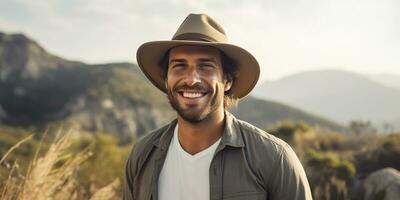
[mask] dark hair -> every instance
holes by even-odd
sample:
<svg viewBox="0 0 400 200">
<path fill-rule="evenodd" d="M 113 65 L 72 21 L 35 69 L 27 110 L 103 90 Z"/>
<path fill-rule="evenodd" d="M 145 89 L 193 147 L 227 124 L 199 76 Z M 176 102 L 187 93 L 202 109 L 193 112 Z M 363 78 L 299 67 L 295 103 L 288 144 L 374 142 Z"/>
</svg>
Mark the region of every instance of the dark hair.
<svg viewBox="0 0 400 200">
<path fill-rule="evenodd" d="M 221 57 L 221 61 L 223 72 L 224 80 L 225 78 L 228 82 L 232 82 L 234 85 L 234 81 L 237 75 L 237 63 L 232 58 L 228 57 L 225 53 L 220 50 L 219 50 Z M 236 105 L 238 98 L 234 96 L 231 92 L 231 90 L 229 90 L 224 93 L 224 98 L 223 102 L 225 110 L 226 109 L 228 109 Z M 160 61 L 159 64 L 162 70 L 162 76 L 164 80 L 167 78 L 168 68 L 169 58 L 169 54 L 171 49 L 169 49 L 164 55 Z"/>
</svg>

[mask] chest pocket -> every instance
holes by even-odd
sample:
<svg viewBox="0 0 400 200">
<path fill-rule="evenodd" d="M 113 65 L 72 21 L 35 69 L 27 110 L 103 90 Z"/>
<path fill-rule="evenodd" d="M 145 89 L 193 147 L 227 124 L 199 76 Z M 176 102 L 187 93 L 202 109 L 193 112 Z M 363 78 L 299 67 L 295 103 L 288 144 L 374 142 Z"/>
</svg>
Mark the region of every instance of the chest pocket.
<svg viewBox="0 0 400 200">
<path fill-rule="evenodd" d="M 224 159 L 223 166 L 224 170 L 222 174 L 223 174 L 223 191 L 223 195 L 224 199 L 261 199 L 266 200 L 266 194 L 265 185 L 259 176 L 255 171 L 250 165 L 245 155 L 241 149 L 228 149 L 224 153 Z"/>
</svg>

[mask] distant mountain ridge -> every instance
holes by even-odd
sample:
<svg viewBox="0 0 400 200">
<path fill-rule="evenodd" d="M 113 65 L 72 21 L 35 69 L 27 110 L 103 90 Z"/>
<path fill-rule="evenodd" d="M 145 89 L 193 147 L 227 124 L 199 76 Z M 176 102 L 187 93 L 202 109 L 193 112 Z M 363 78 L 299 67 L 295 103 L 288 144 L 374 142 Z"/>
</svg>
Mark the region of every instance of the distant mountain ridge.
<svg viewBox="0 0 400 200">
<path fill-rule="evenodd" d="M 175 114 L 171 109 L 165 95 L 152 86 L 135 64 L 127 63 L 115 63 L 91 65 L 80 62 L 67 60 L 49 53 L 34 41 L 21 34 L 8 34 L 0 33 L 0 123 L 15 126 L 45 126 L 53 124 L 62 124 L 66 126 L 72 126 L 94 132 L 106 132 L 116 134 L 122 141 L 127 142 L 171 120 Z M 251 106 L 252 98 L 239 104 L 237 116 L 255 123 L 261 127 L 290 117 L 294 110 L 284 105 L 278 105 L 279 109 L 272 113 L 259 113 L 253 118 L 251 114 L 260 108 Z M 343 128 L 335 123 L 301 112 L 297 112 L 296 119 L 303 119 L 311 124 L 318 124 L 324 127 L 337 130 Z M 277 107 L 277 103 L 272 103 L 254 99 L 258 106 Z M 285 117 L 267 118 L 268 114 Z M 247 105 L 246 110 L 242 111 L 242 108 Z"/>
<path fill-rule="evenodd" d="M 345 124 L 352 120 L 369 120 L 378 123 L 389 122 L 400 118 L 400 89 L 385 86 L 365 76 L 345 71 L 335 70 L 323 70 L 319 71 L 312 71 L 300 73 L 271 82 L 267 82 L 256 88 L 254 94 L 261 98 L 282 102 L 293 106 L 302 108 L 309 112 L 314 113 Z"/>
<path fill-rule="evenodd" d="M 44 49 L 37 43 L 35 41 L 31 40 L 22 34 L 6 34 L 0 32 L 0 79 L 5 80 L 11 76 L 15 78 L 36 79 L 40 77 L 44 71 L 52 69 L 63 68 L 80 65 L 84 63 L 69 61 L 53 55 L 49 53 Z"/>
<path fill-rule="evenodd" d="M 249 96 L 239 101 L 239 102 L 237 107 L 232 109 L 232 112 L 238 116 L 239 118 L 249 122 L 261 128 L 269 128 L 279 122 L 286 121 L 302 121 L 314 126 L 318 126 L 318 127 L 332 130 L 341 131 L 339 132 L 345 131 L 345 128 L 341 125 L 332 121 L 327 119 L 320 116 L 314 115 L 293 107 L 280 103 L 253 97 Z"/>
<path fill-rule="evenodd" d="M 400 75 L 390 74 L 381 74 L 377 75 L 373 75 L 367 76 L 371 79 L 379 83 L 388 87 L 391 87 L 400 89 Z"/>
</svg>

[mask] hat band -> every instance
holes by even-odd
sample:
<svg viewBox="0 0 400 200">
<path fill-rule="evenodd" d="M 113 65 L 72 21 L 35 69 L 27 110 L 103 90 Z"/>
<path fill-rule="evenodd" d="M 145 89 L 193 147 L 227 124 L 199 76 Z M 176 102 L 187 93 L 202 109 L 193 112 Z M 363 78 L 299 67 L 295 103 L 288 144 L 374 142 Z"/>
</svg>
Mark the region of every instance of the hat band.
<svg viewBox="0 0 400 200">
<path fill-rule="evenodd" d="M 171 40 L 186 40 L 199 41 L 214 42 L 218 42 L 217 40 L 206 35 L 205 35 L 198 33 L 183 33 L 185 34 L 181 34 L 176 36 Z"/>
</svg>

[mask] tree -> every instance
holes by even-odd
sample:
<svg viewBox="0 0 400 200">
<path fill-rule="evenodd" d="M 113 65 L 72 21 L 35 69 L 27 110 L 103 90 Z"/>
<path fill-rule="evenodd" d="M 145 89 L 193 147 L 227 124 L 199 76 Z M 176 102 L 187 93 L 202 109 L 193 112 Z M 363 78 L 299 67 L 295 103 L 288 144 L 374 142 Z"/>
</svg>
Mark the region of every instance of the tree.
<svg viewBox="0 0 400 200">
<path fill-rule="evenodd" d="M 370 121 L 359 121 L 355 120 L 350 122 L 349 127 L 350 131 L 358 135 L 363 134 L 369 134 L 376 133 L 377 131 L 372 125 Z"/>
</svg>

